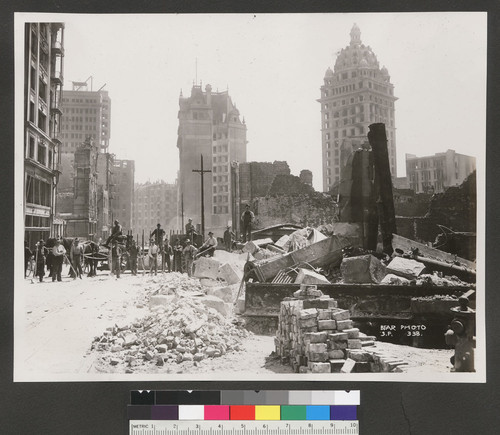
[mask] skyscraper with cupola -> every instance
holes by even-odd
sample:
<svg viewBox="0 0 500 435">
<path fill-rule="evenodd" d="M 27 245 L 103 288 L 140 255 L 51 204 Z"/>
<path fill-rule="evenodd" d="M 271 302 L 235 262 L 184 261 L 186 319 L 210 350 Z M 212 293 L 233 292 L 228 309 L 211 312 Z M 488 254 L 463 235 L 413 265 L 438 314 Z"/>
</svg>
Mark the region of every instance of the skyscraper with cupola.
<svg viewBox="0 0 500 435">
<path fill-rule="evenodd" d="M 318 100 L 321 105 L 321 115 L 323 190 L 327 192 L 340 182 L 342 168 L 350 154 L 359 147 L 367 145 L 368 126 L 373 123 L 384 123 L 386 127 L 391 174 L 394 178 L 397 174 L 396 157 L 396 137 L 394 104 L 397 99 L 394 95 L 394 86 L 391 82 L 389 73 L 385 65 L 381 68 L 376 56 L 370 46 L 365 46 L 361 40 L 361 31 L 355 23 L 350 32 L 350 44 L 338 53 L 333 71 L 329 66 L 326 71 L 321 89 L 321 96 Z"/>
</svg>

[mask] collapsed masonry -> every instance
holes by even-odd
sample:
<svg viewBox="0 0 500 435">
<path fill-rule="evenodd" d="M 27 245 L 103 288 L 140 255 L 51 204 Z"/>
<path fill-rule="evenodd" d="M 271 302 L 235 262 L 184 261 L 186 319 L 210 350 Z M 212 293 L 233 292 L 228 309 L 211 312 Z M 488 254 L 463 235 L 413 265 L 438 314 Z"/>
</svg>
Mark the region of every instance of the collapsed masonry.
<svg viewBox="0 0 500 435">
<path fill-rule="evenodd" d="M 324 295 L 316 286 L 303 285 L 294 295 L 295 299 L 284 300 L 281 304 L 279 318 L 279 325 L 275 340 L 276 352 L 281 358 L 282 363 L 291 365 L 296 373 L 345 373 L 388 372 L 407 364 L 400 360 L 382 356 L 373 352 L 365 351 L 366 347 L 374 344 L 373 337 L 367 337 L 360 333 L 359 329 L 353 326 L 349 311 L 339 308 L 336 300 Z"/>
</svg>

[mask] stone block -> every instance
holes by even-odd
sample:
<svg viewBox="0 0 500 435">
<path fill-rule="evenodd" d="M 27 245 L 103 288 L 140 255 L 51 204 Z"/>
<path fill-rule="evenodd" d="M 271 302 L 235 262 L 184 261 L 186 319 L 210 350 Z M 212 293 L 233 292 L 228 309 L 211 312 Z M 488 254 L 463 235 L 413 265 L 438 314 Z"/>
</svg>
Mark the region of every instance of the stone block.
<svg viewBox="0 0 500 435">
<path fill-rule="evenodd" d="M 349 339 L 347 340 L 348 348 L 351 349 L 361 349 L 361 340 L 357 339 Z"/>
<path fill-rule="evenodd" d="M 304 334 L 304 341 L 308 341 L 311 343 L 326 343 L 326 342 L 328 338 L 328 334 L 325 332 L 311 332 L 313 333 L 308 333 Z"/>
<path fill-rule="evenodd" d="M 410 285 L 410 281 L 406 278 L 390 273 L 384 277 L 380 283 L 380 284 L 387 285 Z"/>
<path fill-rule="evenodd" d="M 372 255 L 362 255 L 360 256 L 344 258 L 342 261 L 340 269 L 343 279 L 345 283 L 379 283 L 386 276 L 386 268 L 377 258 Z"/>
<path fill-rule="evenodd" d="M 314 318 L 315 320 L 317 317 L 318 313 L 317 309 L 311 308 L 309 309 L 304 309 L 300 311 L 300 319 L 303 320 Z"/>
<path fill-rule="evenodd" d="M 309 308 L 326 309 L 331 309 L 336 308 L 337 303 L 338 302 L 331 298 L 319 298 L 315 299 L 307 299 L 303 301 L 303 305 L 305 309 Z"/>
<path fill-rule="evenodd" d="M 344 365 L 346 360 L 342 358 L 343 359 L 332 359 L 329 361 L 331 368 L 331 372 L 334 373 L 339 373 Z"/>
<path fill-rule="evenodd" d="M 226 302 L 231 303 L 233 300 L 233 292 L 231 287 L 219 287 L 215 288 L 209 288 L 207 291 L 207 295 L 209 295 L 217 297 L 221 299 Z"/>
<path fill-rule="evenodd" d="M 310 352 L 319 353 L 323 353 L 327 352 L 327 345 L 324 343 L 310 343 L 308 346 L 308 351 Z"/>
<path fill-rule="evenodd" d="M 348 339 L 358 339 L 359 337 L 359 329 L 357 328 L 352 328 L 351 329 L 347 329 L 343 330 L 344 333 L 348 333 L 347 334 Z"/>
<path fill-rule="evenodd" d="M 220 263 L 219 261 L 209 257 L 201 257 L 194 261 L 195 268 L 194 273 L 194 277 L 199 278 L 208 278 L 217 279 Z"/>
<path fill-rule="evenodd" d="M 260 247 L 268 244 L 272 244 L 273 243 L 272 239 L 268 238 L 264 238 L 266 239 L 260 239 L 247 242 L 244 246 L 242 250 L 244 252 L 252 254 L 252 255 L 260 249 Z"/>
<path fill-rule="evenodd" d="M 220 267 L 219 272 L 219 277 L 223 279 L 227 282 L 228 285 L 238 284 L 240 283 L 242 278 L 242 274 L 234 268 L 231 264 L 227 263 L 225 263 Z"/>
<path fill-rule="evenodd" d="M 331 318 L 331 311 L 327 309 L 318 309 L 318 320 L 330 320 Z"/>
<path fill-rule="evenodd" d="M 330 284 L 327 278 L 320 274 L 310 270 L 301 268 L 300 267 L 295 283 L 306 284 Z"/>
<path fill-rule="evenodd" d="M 312 352 L 308 352 L 308 357 L 309 361 L 314 362 L 326 362 L 329 358 L 328 359 L 328 354 L 327 352 L 321 353 Z"/>
<path fill-rule="evenodd" d="M 315 362 L 311 364 L 311 369 L 312 373 L 330 373 L 331 367 L 330 363 L 328 362 Z"/>
<path fill-rule="evenodd" d="M 332 330 L 336 329 L 336 321 L 334 320 L 318 320 L 318 328 L 320 331 L 323 330 Z"/>
<path fill-rule="evenodd" d="M 221 283 L 218 281 L 214 279 L 210 278 L 201 278 L 200 280 L 200 284 L 204 287 L 206 287 L 211 288 L 220 286 Z"/>
<path fill-rule="evenodd" d="M 342 331 L 346 329 L 351 329 L 352 327 L 352 320 L 339 320 L 341 321 L 337 321 L 337 330 Z"/>
<path fill-rule="evenodd" d="M 346 349 L 348 345 L 347 340 L 338 340 L 336 341 L 332 341 L 330 342 L 330 346 L 332 350 L 336 350 L 340 349 L 341 350 Z"/>
<path fill-rule="evenodd" d="M 344 373 L 351 373 L 353 370 L 355 366 L 356 362 L 354 360 L 347 358 L 349 359 L 346 359 L 341 369 L 341 372 Z"/>
<path fill-rule="evenodd" d="M 331 318 L 337 321 L 342 321 L 351 319 L 350 318 L 350 312 L 347 310 L 343 310 L 339 309 L 331 312 Z"/>
<path fill-rule="evenodd" d="M 311 318 L 307 319 L 301 319 L 299 320 L 301 329 L 305 330 L 308 332 L 313 332 L 317 331 L 317 319 L 315 318 Z M 312 330 L 308 328 L 310 328 L 315 328 Z"/>
<path fill-rule="evenodd" d="M 202 298 L 201 297 L 201 302 L 206 306 L 214 309 L 218 312 L 224 316 L 226 316 L 230 313 L 228 313 L 226 303 L 221 299 L 215 296 L 208 295 Z"/>
<path fill-rule="evenodd" d="M 374 362 L 373 357 L 371 353 L 362 350 L 354 349 L 348 349 L 347 352 L 347 357 L 357 362 Z"/>
<path fill-rule="evenodd" d="M 288 235 L 284 235 L 274 243 L 276 246 L 282 249 L 286 252 L 285 246 L 288 246 L 290 238 L 290 236 Z"/>
<path fill-rule="evenodd" d="M 425 270 L 425 265 L 415 260 L 398 257 L 394 257 L 387 267 L 387 272 L 406 278 L 410 280 L 418 278 Z"/>
<path fill-rule="evenodd" d="M 330 341 L 346 341 L 348 338 L 348 334 L 345 332 L 336 332 L 338 333 L 329 334 L 328 337 Z"/>
<path fill-rule="evenodd" d="M 336 350 L 330 350 L 328 353 L 328 355 L 330 359 L 345 359 L 345 354 L 343 350 L 338 349 Z"/>
<path fill-rule="evenodd" d="M 161 306 L 166 307 L 168 303 L 168 299 L 167 295 L 154 295 L 150 297 L 149 304 L 148 304 L 150 309 L 151 309 L 157 306 Z M 172 301 L 172 298 L 169 299 Z"/>
</svg>

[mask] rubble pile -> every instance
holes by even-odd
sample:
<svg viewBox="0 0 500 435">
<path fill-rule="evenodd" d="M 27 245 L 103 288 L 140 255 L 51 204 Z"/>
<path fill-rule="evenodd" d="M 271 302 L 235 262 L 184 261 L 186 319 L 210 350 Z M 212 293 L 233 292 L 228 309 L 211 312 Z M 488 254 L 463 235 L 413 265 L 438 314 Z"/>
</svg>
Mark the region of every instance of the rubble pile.
<svg viewBox="0 0 500 435">
<path fill-rule="evenodd" d="M 365 372 L 374 371 L 383 371 L 377 365 L 376 357 L 362 348 L 373 344 L 373 340 L 361 336 L 359 330 L 353 327 L 349 311 L 338 308 L 336 300 L 324 295 L 315 285 L 301 285 L 301 289 L 294 293 L 294 299 L 284 300 L 281 304 L 280 309 L 278 329 L 275 339 L 276 353 L 281 357 L 282 363 L 289 364 L 299 373 Z"/>
<path fill-rule="evenodd" d="M 104 363 L 123 368 L 126 373 L 134 373 L 134 368 L 156 364 L 160 366 L 177 363 L 197 364 L 208 358 L 217 358 L 229 352 L 242 350 L 242 342 L 250 333 L 239 325 L 227 312 L 221 314 L 221 308 L 233 304 L 228 304 L 218 297 L 203 294 L 200 281 L 179 274 L 164 282 L 153 283 L 146 289 L 149 299 L 150 314 L 129 324 L 108 327 L 101 336 L 95 337 L 91 349 L 103 353 L 101 359 Z"/>
</svg>

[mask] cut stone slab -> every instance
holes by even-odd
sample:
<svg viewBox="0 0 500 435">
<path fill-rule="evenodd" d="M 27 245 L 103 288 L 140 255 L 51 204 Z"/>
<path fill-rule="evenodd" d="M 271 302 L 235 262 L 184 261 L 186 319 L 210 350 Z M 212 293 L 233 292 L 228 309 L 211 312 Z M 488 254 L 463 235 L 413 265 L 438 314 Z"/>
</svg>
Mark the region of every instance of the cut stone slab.
<svg viewBox="0 0 500 435">
<path fill-rule="evenodd" d="M 347 359 L 346 359 L 341 369 L 341 372 L 344 373 L 351 373 L 353 370 L 355 366 L 356 362 L 353 360 L 349 358 Z"/>
<path fill-rule="evenodd" d="M 311 363 L 311 369 L 312 373 L 330 373 L 331 369 L 330 363 L 324 362 L 315 362 Z"/>
<path fill-rule="evenodd" d="M 387 267 L 387 272 L 412 280 L 418 278 L 424 271 L 425 265 L 415 260 L 399 257 L 395 257 L 389 264 Z"/>
<path fill-rule="evenodd" d="M 379 283 L 386 276 L 386 268 L 377 258 L 372 255 L 363 255 L 361 256 L 351 257 L 343 259 L 340 268 L 343 279 L 345 283 Z"/>
<path fill-rule="evenodd" d="M 216 287 L 212 288 L 207 289 L 207 295 L 214 296 L 219 298 L 228 303 L 233 301 L 233 292 L 231 287 Z"/>
<path fill-rule="evenodd" d="M 224 316 L 228 315 L 226 303 L 221 299 L 215 296 L 209 295 L 208 295 L 201 299 L 202 303 L 208 307 L 214 309 Z"/>
<path fill-rule="evenodd" d="M 215 287 L 220 286 L 220 284 L 217 280 L 209 278 L 201 278 L 200 280 L 200 284 L 205 287 Z"/>
<path fill-rule="evenodd" d="M 244 252 L 248 252 L 253 255 L 256 251 L 258 251 L 260 247 L 266 245 L 271 244 L 273 243 L 272 239 L 268 238 L 263 239 L 255 240 L 246 243 L 242 250 Z"/>
<path fill-rule="evenodd" d="M 290 236 L 288 235 L 283 235 L 276 243 L 275 241 L 275 245 L 282 249 L 286 251 L 285 246 L 287 246 L 289 244 Z"/>
<path fill-rule="evenodd" d="M 194 276 L 197 278 L 208 278 L 217 279 L 220 263 L 219 261 L 212 258 L 205 257 L 201 257 L 194 262 L 195 267 Z"/>
<path fill-rule="evenodd" d="M 152 309 L 153 307 L 160 306 L 166 307 L 168 303 L 168 300 L 167 295 L 154 295 L 150 297 L 149 304 L 149 308 Z M 172 298 L 169 299 L 172 301 Z"/>
<path fill-rule="evenodd" d="M 389 285 L 409 285 L 411 281 L 403 277 L 395 275 L 396 274 L 389 273 L 384 277 L 380 283 L 380 284 Z"/>
<path fill-rule="evenodd" d="M 225 280 L 229 286 L 230 285 L 240 283 L 242 278 L 242 275 L 235 270 L 229 263 L 225 263 L 220 267 L 219 272 L 219 277 Z"/>
<path fill-rule="evenodd" d="M 305 284 L 330 284 L 327 278 L 320 274 L 306 269 L 301 268 L 294 283 Z"/>
<path fill-rule="evenodd" d="M 273 252 L 280 254 L 285 254 L 286 252 L 281 248 L 271 244 L 269 245 L 268 245 L 266 249 Z"/>
</svg>

